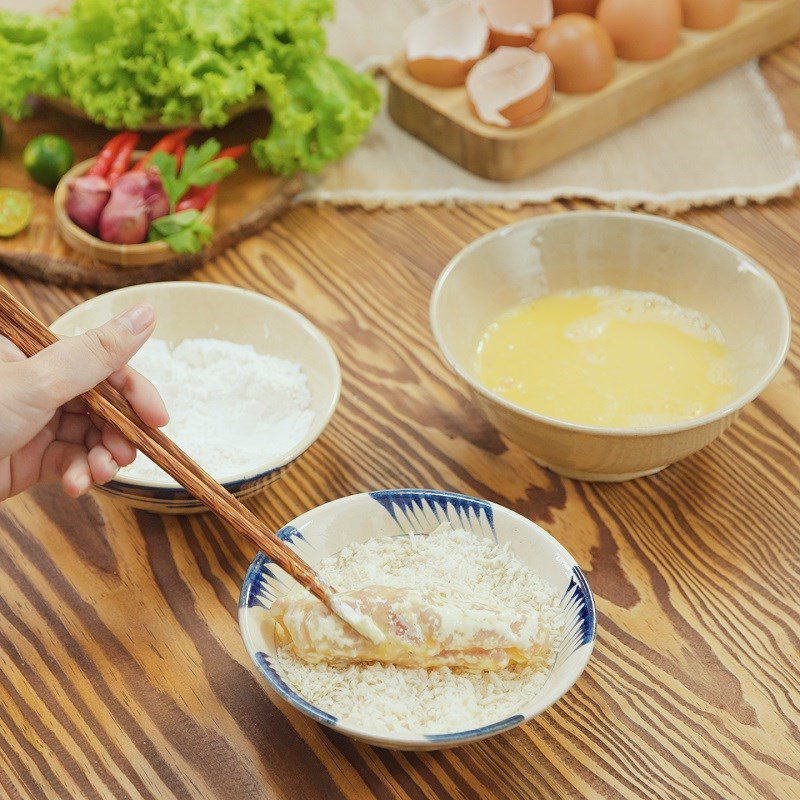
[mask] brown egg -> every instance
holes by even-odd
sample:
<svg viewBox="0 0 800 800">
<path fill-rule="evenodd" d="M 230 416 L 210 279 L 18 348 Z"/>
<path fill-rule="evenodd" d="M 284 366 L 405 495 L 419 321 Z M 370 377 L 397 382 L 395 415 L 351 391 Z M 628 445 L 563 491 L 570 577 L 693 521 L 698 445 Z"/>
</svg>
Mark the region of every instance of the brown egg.
<svg viewBox="0 0 800 800">
<path fill-rule="evenodd" d="M 535 49 L 547 55 L 553 64 L 556 90 L 569 93 L 581 93 L 598 91 L 613 79 L 615 68 L 615 48 L 609 33 L 593 18 L 585 14 L 569 13 L 555 18 L 549 26 L 540 32 L 536 40 Z"/>
<path fill-rule="evenodd" d="M 523 47 L 532 44 L 538 31 L 552 22 L 553 14 L 552 0 L 480 0 L 480 4 L 486 16 L 490 30 L 490 47 L 509 46 Z"/>
<path fill-rule="evenodd" d="M 739 0 L 682 0 L 684 26 L 691 29 L 708 30 L 724 27 L 734 20 L 739 10 Z"/>
<path fill-rule="evenodd" d="M 476 4 L 468 0 L 456 0 L 446 5 L 435 8 L 411 23 L 406 31 L 405 46 L 406 65 L 409 73 L 419 81 L 441 87 L 451 87 L 463 85 L 470 70 L 478 60 L 488 52 L 489 28 L 485 18 Z"/>
<path fill-rule="evenodd" d="M 661 58 L 669 54 L 678 43 L 682 19 L 682 12 L 680 0 L 601 0 L 597 9 L 596 16 L 601 25 L 609 32 L 616 48 L 617 55 L 624 59 L 633 60 L 652 60 Z"/>
<path fill-rule="evenodd" d="M 549 107 L 552 98 L 554 81 L 552 66 L 547 56 L 529 49 L 502 46 L 473 67 L 466 80 L 466 90 L 473 113 L 484 122 L 502 127 L 514 127 L 531 123 L 542 117 Z"/>
<path fill-rule="evenodd" d="M 553 0 L 553 7 L 555 16 L 567 13 L 581 13 L 590 15 L 594 15 L 600 0 Z"/>
</svg>

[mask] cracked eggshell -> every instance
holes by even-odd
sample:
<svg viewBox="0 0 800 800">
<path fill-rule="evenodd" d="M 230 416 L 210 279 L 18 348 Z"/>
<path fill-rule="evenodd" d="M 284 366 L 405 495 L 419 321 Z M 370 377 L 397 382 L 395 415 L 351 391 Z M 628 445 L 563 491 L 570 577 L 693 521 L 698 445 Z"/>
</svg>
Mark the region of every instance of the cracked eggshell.
<svg viewBox="0 0 800 800">
<path fill-rule="evenodd" d="M 739 10 L 739 0 L 682 0 L 684 26 L 691 29 L 704 30 L 710 30 L 724 27 L 734 20 Z"/>
<path fill-rule="evenodd" d="M 480 0 L 480 4 L 488 21 L 490 32 L 490 47 L 494 49 L 501 46 L 524 47 L 532 44 L 538 31 L 550 24 L 553 17 L 553 0 Z"/>
<path fill-rule="evenodd" d="M 474 114 L 485 123 L 505 127 L 514 127 L 532 123 L 544 115 L 550 104 L 554 88 L 552 64 L 547 56 L 527 48 L 501 47 L 476 64 L 467 77 L 466 88 L 469 101 Z"/>
<path fill-rule="evenodd" d="M 581 13 L 589 15 L 594 15 L 600 0 L 553 0 L 554 13 L 556 16 L 567 13 Z"/>
<path fill-rule="evenodd" d="M 406 30 L 405 43 L 405 53 L 407 69 L 414 78 L 427 84 L 442 87 L 453 87 L 463 85 L 470 70 L 488 51 L 489 33 L 488 23 L 476 3 L 469 0 L 457 0 L 446 5 L 436 8 L 412 22 Z"/>
<path fill-rule="evenodd" d="M 619 57 L 624 59 L 638 61 L 654 60 L 667 56 L 678 44 L 682 22 L 682 10 L 680 0 L 601 0 L 596 13 L 597 20 L 610 34 Z"/>
<path fill-rule="evenodd" d="M 549 26 L 539 33 L 534 48 L 550 57 L 553 66 L 556 90 L 568 93 L 585 93 L 597 91 L 605 86 L 613 79 L 615 71 L 615 49 L 609 33 L 593 18 L 584 14 L 570 13 L 555 18 Z"/>
</svg>

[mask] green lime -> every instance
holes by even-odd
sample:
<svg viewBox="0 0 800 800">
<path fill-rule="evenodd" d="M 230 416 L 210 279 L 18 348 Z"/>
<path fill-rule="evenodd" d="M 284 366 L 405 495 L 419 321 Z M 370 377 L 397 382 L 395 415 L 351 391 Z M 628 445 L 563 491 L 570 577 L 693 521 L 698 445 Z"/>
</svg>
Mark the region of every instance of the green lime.
<svg viewBox="0 0 800 800">
<path fill-rule="evenodd" d="M 71 167 L 74 160 L 74 156 L 72 148 L 66 140 L 59 136 L 46 134 L 35 137 L 27 145 L 23 154 L 23 163 L 32 179 L 45 186 L 52 187 L 56 185 L 61 178 Z"/>
<path fill-rule="evenodd" d="M 12 189 L 0 189 L 0 237 L 6 238 L 18 234 L 28 226 L 33 212 L 33 203 L 31 197 L 28 193 Z"/>
</svg>

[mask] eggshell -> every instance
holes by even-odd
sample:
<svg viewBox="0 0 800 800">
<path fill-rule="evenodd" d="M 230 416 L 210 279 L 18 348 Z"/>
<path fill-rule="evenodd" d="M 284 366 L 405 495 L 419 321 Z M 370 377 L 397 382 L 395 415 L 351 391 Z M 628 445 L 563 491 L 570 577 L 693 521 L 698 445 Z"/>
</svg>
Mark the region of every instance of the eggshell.
<svg viewBox="0 0 800 800">
<path fill-rule="evenodd" d="M 480 0 L 480 4 L 486 16 L 490 30 L 490 47 L 494 49 L 500 46 L 524 47 L 533 44 L 537 31 L 547 26 L 553 20 L 553 9 L 552 0 Z"/>
<path fill-rule="evenodd" d="M 678 43 L 682 21 L 682 10 L 680 0 L 601 0 L 597 9 L 596 16 L 601 25 L 610 33 L 619 57 L 630 60 L 655 60 L 668 55 Z"/>
<path fill-rule="evenodd" d="M 684 26 L 691 29 L 708 30 L 724 27 L 734 20 L 739 10 L 739 0 L 682 0 Z"/>
<path fill-rule="evenodd" d="M 546 112 L 551 102 L 554 85 L 552 65 L 547 56 L 527 48 L 501 47 L 476 64 L 467 77 L 466 88 L 471 107 L 476 116 L 484 122 L 502 127 L 516 127 L 534 122 Z"/>
<path fill-rule="evenodd" d="M 456 0 L 451 3 L 434 9 L 412 22 L 406 30 L 405 51 L 407 69 L 412 76 L 425 83 L 441 87 L 451 87 L 463 85 L 471 67 L 488 52 L 489 30 L 488 23 L 477 5 L 469 0 Z"/>
<path fill-rule="evenodd" d="M 547 54 L 553 65 L 556 90 L 568 93 L 583 93 L 598 91 L 612 80 L 615 70 L 615 49 L 610 35 L 595 19 L 585 14 L 569 13 L 555 18 L 551 24 L 539 33 L 535 45 L 535 50 Z"/>
<path fill-rule="evenodd" d="M 554 13 L 556 16 L 567 13 L 581 13 L 589 15 L 594 15 L 600 0 L 553 0 Z"/>
</svg>

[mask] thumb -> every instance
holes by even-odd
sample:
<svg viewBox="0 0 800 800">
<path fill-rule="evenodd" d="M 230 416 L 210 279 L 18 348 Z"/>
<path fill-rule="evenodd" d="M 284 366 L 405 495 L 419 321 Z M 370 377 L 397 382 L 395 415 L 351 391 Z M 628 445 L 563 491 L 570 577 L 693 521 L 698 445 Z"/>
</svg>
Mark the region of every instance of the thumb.
<svg viewBox="0 0 800 800">
<path fill-rule="evenodd" d="M 30 387 L 37 393 L 37 405 L 45 404 L 54 409 L 92 388 L 125 365 L 151 335 L 155 326 L 155 312 L 151 305 L 142 303 L 132 308 L 98 328 L 90 330 L 79 336 L 67 337 L 48 347 L 28 360 L 28 364 L 40 379 L 32 381 L 35 385 Z"/>
</svg>

